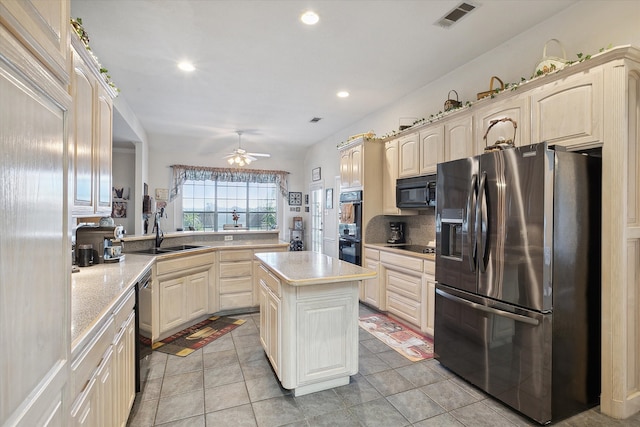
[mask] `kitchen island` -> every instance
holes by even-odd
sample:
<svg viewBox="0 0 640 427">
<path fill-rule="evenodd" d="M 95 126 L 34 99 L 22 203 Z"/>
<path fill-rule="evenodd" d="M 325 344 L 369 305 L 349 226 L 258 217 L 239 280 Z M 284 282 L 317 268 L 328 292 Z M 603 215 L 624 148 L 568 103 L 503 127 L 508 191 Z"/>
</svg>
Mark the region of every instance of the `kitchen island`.
<svg viewBox="0 0 640 427">
<path fill-rule="evenodd" d="M 359 285 L 362 280 L 376 278 L 377 272 L 314 252 L 275 252 L 255 254 L 255 258 L 261 263 L 258 272 L 260 292 L 260 341 L 277 376 L 284 388 L 293 390 L 294 395 L 298 396 L 348 384 L 350 377 L 358 372 L 358 307 Z"/>
</svg>

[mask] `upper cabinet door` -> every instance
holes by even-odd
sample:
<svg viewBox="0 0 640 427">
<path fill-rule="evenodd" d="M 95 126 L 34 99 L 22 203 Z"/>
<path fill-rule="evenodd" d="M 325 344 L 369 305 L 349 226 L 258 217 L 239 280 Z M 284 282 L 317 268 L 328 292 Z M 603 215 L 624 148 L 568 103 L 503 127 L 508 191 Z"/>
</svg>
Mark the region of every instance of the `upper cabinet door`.
<svg viewBox="0 0 640 427">
<path fill-rule="evenodd" d="M 96 127 L 96 150 L 98 157 L 96 160 L 97 170 L 97 180 L 96 184 L 97 196 L 97 200 L 96 212 L 111 215 L 112 179 L 112 99 L 106 93 L 102 87 L 98 87 Z"/>
<path fill-rule="evenodd" d="M 69 54 L 68 35 L 69 27 L 69 0 L 54 1 L 50 0 L 1 0 L 0 5 L 0 23 L 10 29 L 13 34 L 47 69 L 64 87 L 69 84 L 69 75 L 67 67 Z"/>
<path fill-rule="evenodd" d="M 405 136 L 399 139 L 398 147 L 399 159 L 399 165 L 398 176 L 401 178 L 415 176 L 419 175 L 420 170 L 419 163 L 419 134 L 415 133 L 410 135 Z"/>
<path fill-rule="evenodd" d="M 473 121 L 471 115 L 466 115 L 450 121 L 445 124 L 445 139 L 444 143 L 445 161 L 448 161 L 474 156 L 474 150 L 472 138 L 472 125 Z"/>
<path fill-rule="evenodd" d="M 74 103 L 70 138 L 71 138 L 70 150 L 72 159 L 73 199 L 74 211 L 79 213 L 84 212 L 88 214 L 93 214 L 94 189 L 93 184 L 93 129 L 95 80 L 83 61 L 73 51 L 73 72 L 71 82 L 71 93 Z"/>
<path fill-rule="evenodd" d="M 570 149 L 574 147 L 587 148 L 591 146 L 597 146 L 603 142 L 603 130 L 602 125 L 604 121 L 603 96 L 603 71 L 601 67 L 591 69 L 587 72 L 577 74 L 540 87 L 532 91 L 532 141 L 535 143 L 544 141 L 565 146 Z"/>
<path fill-rule="evenodd" d="M 420 132 L 420 144 L 419 148 L 420 156 L 420 174 L 436 174 L 437 164 L 444 160 L 444 126 L 434 126 Z"/>
<path fill-rule="evenodd" d="M 485 146 L 489 146 L 495 144 L 499 139 L 510 140 L 514 141 L 515 146 L 530 145 L 529 95 L 521 95 L 523 96 L 514 97 L 499 101 L 477 110 L 474 116 L 476 133 L 475 142 L 476 146 L 475 150 L 475 154 L 480 154 L 484 152 Z M 493 120 L 500 120 L 508 118 L 516 122 L 517 127 L 514 133 L 514 127 L 513 123 L 508 121 L 498 122 L 488 131 L 486 142 L 483 138 Z"/>
</svg>

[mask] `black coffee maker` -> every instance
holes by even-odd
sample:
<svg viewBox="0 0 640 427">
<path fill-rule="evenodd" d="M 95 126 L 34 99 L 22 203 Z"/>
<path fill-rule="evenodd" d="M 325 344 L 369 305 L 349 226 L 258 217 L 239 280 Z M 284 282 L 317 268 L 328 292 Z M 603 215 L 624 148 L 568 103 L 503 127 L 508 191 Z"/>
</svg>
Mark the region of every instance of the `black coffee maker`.
<svg viewBox="0 0 640 427">
<path fill-rule="evenodd" d="M 405 243 L 405 238 L 404 234 L 405 222 L 389 222 L 390 232 L 390 237 L 387 241 L 387 243 L 392 244 L 400 244 Z"/>
</svg>

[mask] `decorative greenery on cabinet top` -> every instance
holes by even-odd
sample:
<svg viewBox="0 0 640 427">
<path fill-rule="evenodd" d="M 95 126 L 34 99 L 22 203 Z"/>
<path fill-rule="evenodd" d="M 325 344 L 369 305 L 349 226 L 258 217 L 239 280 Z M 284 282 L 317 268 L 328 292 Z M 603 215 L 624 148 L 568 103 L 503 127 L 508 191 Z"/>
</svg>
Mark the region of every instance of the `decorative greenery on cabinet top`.
<svg viewBox="0 0 640 427">
<path fill-rule="evenodd" d="M 116 93 L 120 91 L 113 81 L 106 68 L 101 65 L 98 59 L 92 51 L 89 45 L 89 36 L 82 24 L 82 18 L 71 18 L 70 21 L 72 27 L 89 54 L 97 66 L 102 77 L 109 87 L 111 87 Z"/>
</svg>

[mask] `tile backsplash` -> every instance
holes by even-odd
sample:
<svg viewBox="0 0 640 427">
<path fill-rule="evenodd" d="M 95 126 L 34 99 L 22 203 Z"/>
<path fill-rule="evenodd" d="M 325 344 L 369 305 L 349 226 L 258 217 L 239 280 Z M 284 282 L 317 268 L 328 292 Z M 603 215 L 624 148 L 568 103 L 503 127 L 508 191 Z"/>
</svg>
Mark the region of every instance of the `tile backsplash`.
<svg viewBox="0 0 640 427">
<path fill-rule="evenodd" d="M 390 235 L 389 222 L 405 222 L 405 238 L 407 243 L 419 245 L 427 245 L 431 240 L 435 240 L 435 209 L 420 210 L 418 215 L 410 216 L 400 216 L 380 215 L 373 218 L 368 224 L 365 231 L 365 241 L 368 243 L 382 243 L 386 242 Z"/>
</svg>

